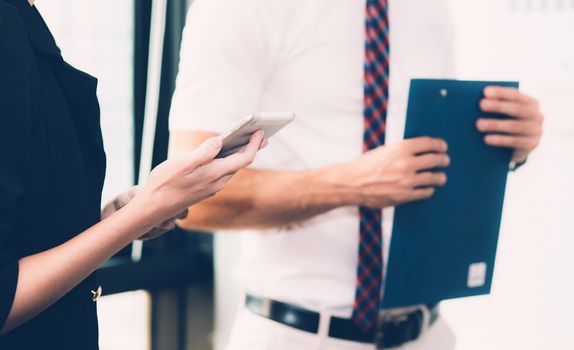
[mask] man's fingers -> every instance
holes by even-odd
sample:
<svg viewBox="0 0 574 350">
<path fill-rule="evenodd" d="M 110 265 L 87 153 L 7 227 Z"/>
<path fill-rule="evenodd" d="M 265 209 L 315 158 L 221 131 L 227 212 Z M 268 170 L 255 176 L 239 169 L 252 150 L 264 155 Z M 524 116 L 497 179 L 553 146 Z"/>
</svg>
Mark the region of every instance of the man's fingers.
<svg viewBox="0 0 574 350">
<path fill-rule="evenodd" d="M 412 154 L 419 154 L 433 152 L 446 152 L 448 149 L 448 145 L 444 140 L 436 138 L 426 137 L 421 137 L 417 138 L 409 139 L 405 141 L 407 146 L 409 150 Z"/>
<path fill-rule="evenodd" d="M 445 173 L 439 172 L 424 172 L 415 175 L 414 184 L 414 189 L 407 192 L 404 199 L 400 202 L 408 202 L 421 200 L 430 198 L 434 195 L 436 187 L 441 187 L 445 185 L 447 181 L 447 177 Z"/>
<path fill-rule="evenodd" d="M 476 124 L 479 131 L 483 132 L 496 133 L 502 133 L 518 135 L 539 135 L 539 129 L 538 125 L 531 121 L 513 120 L 489 119 L 479 119 Z"/>
<path fill-rule="evenodd" d="M 424 172 L 415 175 L 415 186 L 417 189 L 425 187 L 430 187 L 443 186 L 446 184 L 447 180 L 446 174 L 441 172 Z"/>
<path fill-rule="evenodd" d="M 490 86 L 484 89 L 484 96 L 488 99 L 494 99 L 519 102 L 525 104 L 537 104 L 537 101 L 533 98 L 521 93 L 518 89 L 509 87 L 494 86 Z"/>
<path fill-rule="evenodd" d="M 535 119 L 537 116 L 537 111 L 534 110 L 527 105 L 519 103 L 515 101 L 510 102 L 506 101 L 491 99 L 485 99 L 480 102 L 480 106 L 483 111 L 489 113 L 494 113 L 506 115 L 521 119 Z"/>
<path fill-rule="evenodd" d="M 496 135 L 485 135 L 485 143 L 491 146 L 496 147 L 506 148 L 523 149 L 534 149 L 537 145 L 537 138 L 525 136 Z"/>
<path fill-rule="evenodd" d="M 407 195 L 407 199 L 406 202 L 417 201 L 427 199 L 433 196 L 435 192 L 435 188 L 420 188 L 422 189 L 417 189 L 412 191 Z"/>
<path fill-rule="evenodd" d="M 445 154 L 425 154 L 415 157 L 413 162 L 416 170 L 424 170 L 436 168 L 442 168 L 450 166 L 450 157 Z"/>
</svg>

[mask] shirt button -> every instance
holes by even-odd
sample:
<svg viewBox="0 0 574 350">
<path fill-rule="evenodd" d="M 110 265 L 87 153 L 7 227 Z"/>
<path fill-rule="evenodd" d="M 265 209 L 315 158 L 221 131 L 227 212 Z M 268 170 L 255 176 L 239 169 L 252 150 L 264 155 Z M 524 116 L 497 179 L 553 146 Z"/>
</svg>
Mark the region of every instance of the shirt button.
<svg viewBox="0 0 574 350">
<path fill-rule="evenodd" d="M 102 294 L 102 288 L 103 287 L 99 286 L 98 287 L 95 291 L 93 290 L 91 291 L 92 295 L 92 301 L 96 302 L 100 297 Z"/>
</svg>

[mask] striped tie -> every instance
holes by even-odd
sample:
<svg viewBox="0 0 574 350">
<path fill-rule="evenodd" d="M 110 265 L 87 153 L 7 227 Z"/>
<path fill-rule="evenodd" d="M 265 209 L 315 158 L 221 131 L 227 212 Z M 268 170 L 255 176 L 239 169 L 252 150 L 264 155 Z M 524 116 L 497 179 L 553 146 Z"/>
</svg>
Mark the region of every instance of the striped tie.
<svg viewBox="0 0 574 350">
<path fill-rule="evenodd" d="M 389 39 L 388 0 L 367 0 L 366 13 L 366 34 L 365 53 L 366 57 L 364 71 L 364 138 L 363 145 L 364 151 L 376 148 L 384 144 L 388 97 L 389 97 Z M 380 305 L 383 264 L 382 251 L 382 213 L 380 209 L 360 207 L 360 237 L 356 292 L 353 316 L 354 322 L 366 333 L 376 324 Z"/>
</svg>

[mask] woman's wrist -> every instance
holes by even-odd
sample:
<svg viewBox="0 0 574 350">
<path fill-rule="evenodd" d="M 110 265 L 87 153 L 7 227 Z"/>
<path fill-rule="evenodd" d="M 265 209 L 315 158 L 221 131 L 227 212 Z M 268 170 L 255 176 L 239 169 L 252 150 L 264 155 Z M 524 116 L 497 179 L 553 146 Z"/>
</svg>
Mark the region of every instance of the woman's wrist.
<svg viewBox="0 0 574 350">
<path fill-rule="evenodd" d="M 134 238 L 135 240 L 153 229 L 161 220 L 157 216 L 158 211 L 154 202 L 152 201 L 146 200 L 146 196 L 142 193 L 138 193 L 133 199 L 122 208 L 119 212 L 126 217 L 133 223 L 134 231 L 140 234 Z"/>
</svg>

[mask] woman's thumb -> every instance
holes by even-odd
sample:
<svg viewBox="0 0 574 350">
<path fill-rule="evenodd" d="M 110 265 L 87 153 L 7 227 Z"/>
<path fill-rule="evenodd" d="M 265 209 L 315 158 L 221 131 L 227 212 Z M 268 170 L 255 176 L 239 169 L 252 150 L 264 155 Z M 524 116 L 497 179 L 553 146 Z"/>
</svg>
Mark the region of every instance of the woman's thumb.
<svg viewBox="0 0 574 350">
<path fill-rule="evenodd" d="M 216 137 L 211 137 L 213 138 L 208 139 L 201 144 L 193 153 L 196 153 L 196 159 L 199 166 L 203 165 L 210 162 L 217 156 L 220 151 L 222 147 L 222 142 L 220 138 Z"/>
</svg>

